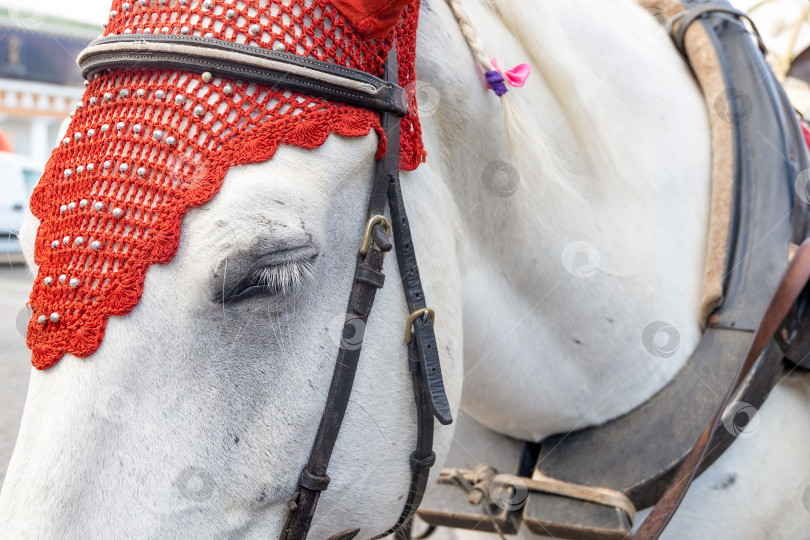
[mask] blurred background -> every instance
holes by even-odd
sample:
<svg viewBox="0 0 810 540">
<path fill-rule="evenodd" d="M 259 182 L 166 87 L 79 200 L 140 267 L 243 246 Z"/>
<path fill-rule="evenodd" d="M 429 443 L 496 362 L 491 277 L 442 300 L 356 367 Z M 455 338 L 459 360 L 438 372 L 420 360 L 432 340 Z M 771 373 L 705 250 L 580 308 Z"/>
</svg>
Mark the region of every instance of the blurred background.
<svg viewBox="0 0 810 540">
<path fill-rule="evenodd" d="M 107 18 L 111 0 L 36 0 L 0 0 L 0 485 L 3 481 L 19 427 L 31 367 L 24 337 L 29 314 L 26 305 L 32 277 L 23 264 L 16 236 L 30 195 L 60 134 L 60 127 L 82 96 L 84 85 L 75 62 L 76 56 L 90 41 L 98 37 Z M 782 79 L 796 107 L 804 113 L 810 113 L 810 4 L 807 0 L 736 0 L 735 7 L 749 11 L 770 51 L 769 60 L 778 76 Z"/>
</svg>

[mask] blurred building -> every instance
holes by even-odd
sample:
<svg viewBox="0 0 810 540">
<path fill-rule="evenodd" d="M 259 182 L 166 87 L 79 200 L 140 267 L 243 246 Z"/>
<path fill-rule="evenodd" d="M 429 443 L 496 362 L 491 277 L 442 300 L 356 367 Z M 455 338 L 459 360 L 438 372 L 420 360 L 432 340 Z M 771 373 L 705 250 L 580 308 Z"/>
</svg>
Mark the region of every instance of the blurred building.
<svg viewBox="0 0 810 540">
<path fill-rule="evenodd" d="M 101 27 L 26 12 L 11 8 L 0 8 L 0 127 L 17 153 L 25 155 L 44 165 L 58 136 L 61 123 L 68 116 L 83 93 L 84 84 L 76 63 L 77 54 L 101 33 Z"/>
</svg>

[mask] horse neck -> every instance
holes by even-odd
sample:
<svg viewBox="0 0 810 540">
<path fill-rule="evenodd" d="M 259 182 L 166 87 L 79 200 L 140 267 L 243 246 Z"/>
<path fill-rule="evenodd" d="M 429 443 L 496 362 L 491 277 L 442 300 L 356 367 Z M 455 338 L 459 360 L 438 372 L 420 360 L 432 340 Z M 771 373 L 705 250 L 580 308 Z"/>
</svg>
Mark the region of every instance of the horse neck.
<svg viewBox="0 0 810 540">
<path fill-rule="evenodd" d="M 526 87 L 508 92 L 524 125 L 523 137 L 510 150 L 501 104 L 483 84 L 481 70 L 446 3 L 433 1 L 422 13 L 417 74 L 424 82 L 423 98 L 439 106 L 423 116 L 431 175 L 451 192 L 464 296 L 465 386 L 463 406 L 478 420 L 507 434 L 527 438 L 608 420 L 637 406 L 665 385 L 681 367 L 699 338 L 698 312 L 704 258 L 709 182 L 708 129 L 703 101 L 688 72 L 654 20 L 630 0 L 611 5 L 609 12 L 592 0 L 560 3 L 473 0 L 463 2 L 486 50 L 497 56 L 503 68 L 529 60 L 536 70 Z M 679 353 L 663 362 L 646 351 L 641 338 L 645 326 L 662 319 L 679 329 Z M 598 257 L 595 270 L 583 276 L 571 258 L 583 250 Z M 529 406 L 503 396 L 520 394 L 519 389 L 548 396 Z M 436 203 L 413 196 L 423 213 Z M 525 375 L 539 370 L 544 371 L 545 384 Z M 501 403 L 493 403 L 491 395 L 501 393 Z M 671 153 L 686 157 L 673 164 Z M 485 411 L 476 404 L 490 402 Z"/>
</svg>

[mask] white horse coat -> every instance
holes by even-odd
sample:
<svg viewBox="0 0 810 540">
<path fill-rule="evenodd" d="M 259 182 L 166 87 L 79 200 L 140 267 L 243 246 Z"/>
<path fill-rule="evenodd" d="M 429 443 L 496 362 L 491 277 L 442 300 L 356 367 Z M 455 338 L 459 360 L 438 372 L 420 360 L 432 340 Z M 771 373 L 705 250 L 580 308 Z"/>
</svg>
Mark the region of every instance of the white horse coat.
<svg viewBox="0 0 810 540">
<path fill-rule="evenodd" d="M 663 387 L 683 365 L 700 337 L 698 320 L 709 206 L 709 133 L 706 107 L 688 70 L 654 20 L 633 2 L 491 0 L 503 14 L 497 17 L 481 0 L 464 1 L 485 47 L 505 63 L 533 62 L 536 73 L 524 88 L 510 92 L 523 119 L 535 135 L 510 155 L 498 100 L 487 89 L 451 12 L 443 0 L 423 0 L 417 66 L 428 162 L 402 180 L 428 303 L 437 310 L 436 330 L 450 403 L 495 432 L 528 440 L 600 423 L 633 409 Z M 232 168 L 216 198 L 185 216 L 179 252 L 171 263 L 148 270 L 143 299 L 128 316 L 111 318 L 102 347 L 86 360 L 66 356 L 51 370 L 33 373 L 21 431 L 0 499 L 1 538 L 274 538 L 279 534 L 300 471 L 306 461 L 325 402 L 362 229 L 376 143 L 374 134 L 356 139 L 333 136 L 317 151 L 283 146 L 267 163 Z M 415 437 L 415 413 L 402 335 L 407 314 L 393 255 L 384 263 L 389 285 L 379 292 L 366 334 L 357 380 L 329 470 L 333 481 L 319 503 L 310 537 L 319 539 L 355 526 L 368 538 L 389 528 L 398 518 L 409 483 L 408 460 Z M 734 447 L 698 481 L 668 533 L 669 538 L 780 538 L 810 530 L 802 499 L 810 469 L 799 453 L 807 446 L 807 388 L 802 380 L 779 387 L 763 410 L 760 433 Z M 230 306 L 213 300 L 232 276 L 282 266 L 291 271 L 287 290 Z M 654 321 L 665 321 L 678 330 L 680 348 L 668 359 L 647 352 L 641 334 Z M 449 452 L 454 428 L 437 427 L 435 475 Z M 30 265 L 37 221 L 30 217 L 21 236 Z"/>
</svg>

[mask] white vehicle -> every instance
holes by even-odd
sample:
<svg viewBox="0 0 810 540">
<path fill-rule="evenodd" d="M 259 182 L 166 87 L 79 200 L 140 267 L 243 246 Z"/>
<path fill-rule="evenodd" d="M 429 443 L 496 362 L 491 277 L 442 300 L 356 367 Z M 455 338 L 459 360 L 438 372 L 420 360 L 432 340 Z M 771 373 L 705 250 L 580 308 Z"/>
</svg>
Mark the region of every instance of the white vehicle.
<svg viewBox="0 0 810 540">
<path fill-rule="evenodd" d="M 22 223 L 25 209 L 33 189 L 43 173 L 43 167 L 38 163 L 27 156 L 6 152 L 0 152 L 0 256 L 5 256 L 11 254 L 20 254 L 21 250 L 17 235 Z"/>
</svg>

